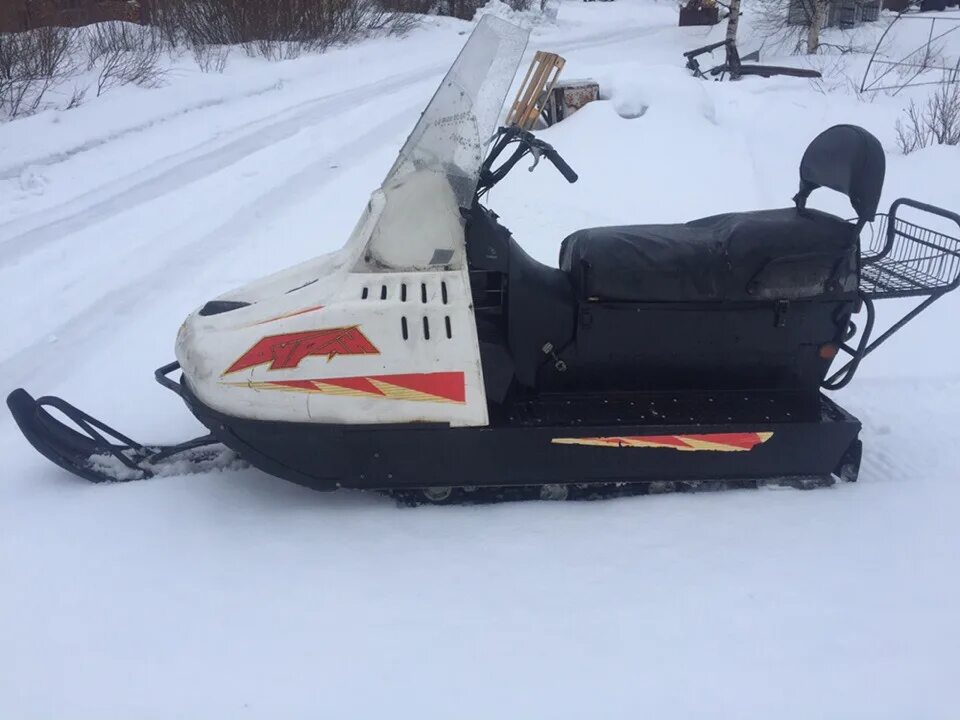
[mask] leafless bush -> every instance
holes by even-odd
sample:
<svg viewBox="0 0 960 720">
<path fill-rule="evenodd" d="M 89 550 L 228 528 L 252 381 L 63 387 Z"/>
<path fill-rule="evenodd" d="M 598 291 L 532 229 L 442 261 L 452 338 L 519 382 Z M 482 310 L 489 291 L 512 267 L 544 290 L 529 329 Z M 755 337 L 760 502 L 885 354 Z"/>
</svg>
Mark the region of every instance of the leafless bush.
<svg viewBox="0 0 960 720">
<path fill-rule="evenodd" d="M 249 54 L 274 59 L 294 58 L 304 51 L 322 50 L 333 44 L 345 42 L 372 32 L 400 33 L 409 29 L 414 20 L 398 5 L 421 0 L 388 0 L 397 7 L 389 7 L 378 0 L 233 0 L 157 0 L 151 11 L 151 22 L 155 23 L 164 39 L 172 45 L 186 45 L 200 58 L 206 56 L 202 46 L 240 46 Z"/>
<path fill-rule="evenodd" d="M 88 87 L 83 87 L 75 86 L 68 102 L 64 107 L 64 110 L 69 110 L 74 109 L 82 105 L 85 100 Z"/>
<path fill-rule="evenodd" d="M 945 79 L 921 106 L 912 101 L 905 111 L 905 119 L 898 120 L 896 126 L 897 140 L 900 150 L 905 154 L 933 145 L 960 145 L 960 83 Z"/>
<path fill-rule="evenodd" d="M 750 14 L 752 29 L 765 47 L 797 53 L 803 50 L 810 22 L 812 22 L 814 10 L 813 0 L 803 0 L 794 7 L 794 14 L 801 13 L 800 22 L 790 23 L 791 0 L 753 0 L 750 6 Z"/>
<path fill-rule="evenodd" d="M 34 112 L 39 108 L 47 92 L 70 77 L 76 70 L 72 52 L 75 44 L 75 32 L 70 28 L 46 27 L 24 32 L 0 35 L 0 114 L 10 118 Z"/>
<path fill-rule="evenodd" d="M 97 83 L 97 97 L 107 90 L 120 85 L 133 84 L 150 88 L 158 83 L 164 72 L 160 64 L 160 58 L 163 48 L 162 36 L 154 28 L 121 22 L 108 22 L 89 26 L 86 30 L 85 42 L 87 51 L 88 69 L 99 68 Z"/>
<path fill-rule="evenodd" d="M 446 15 L 466 20 L 472 19 L 478 9 L 486 4 L 486 0 L 439 0 L 436 4 L 436 12 L 441 15 Z"/>
<path fill-rule="evenodd" d="M 226 67 L 230 52 L 230 47 L 196 44 L 191 47 L 191 51 L 194 59 L 202 72 L 211 72 L 222 73 Z"/>
<path fill-rule="evenodd" d="M 432 13 L 437 11 L 438 0 L 379 0 L 379 6 L 385 11 L 392 13 L 405 13 L 422 15 Z"/>
<path fill-rule="evenodd" d="M 766 48 L 795 53 L 847 54 L 873 51 L 869 33 L 832 27 L 829 41 L 823 40 L 822 34 L 831 18 L 830 3 L 820 0 L 751 0 L 749 7 L 752 30 Z"/>
</svg>

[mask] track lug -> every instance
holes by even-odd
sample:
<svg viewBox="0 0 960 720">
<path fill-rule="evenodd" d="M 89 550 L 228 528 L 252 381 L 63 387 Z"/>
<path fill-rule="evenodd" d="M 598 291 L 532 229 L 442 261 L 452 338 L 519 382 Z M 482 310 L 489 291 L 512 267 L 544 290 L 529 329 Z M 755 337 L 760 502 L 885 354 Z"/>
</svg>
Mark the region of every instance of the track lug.
<svg viewBox="0 0 960 720">
<path fill-rule="evenodd" d="M 540 499 L 546 501 L 563 501 L 567 499 L 569 495 L 569 490 L 567 485 L 561 484 L 547 484 L 540 487 Z"/>
</svg>

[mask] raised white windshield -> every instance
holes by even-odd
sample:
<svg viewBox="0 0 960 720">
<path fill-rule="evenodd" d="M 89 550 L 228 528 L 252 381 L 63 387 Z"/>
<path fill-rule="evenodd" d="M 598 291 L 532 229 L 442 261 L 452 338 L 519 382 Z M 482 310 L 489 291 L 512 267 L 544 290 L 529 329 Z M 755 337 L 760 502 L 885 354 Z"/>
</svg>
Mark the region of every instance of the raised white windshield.
<svg viewBox="0 0 960 720">
<path fill-rule="evenodd" d="M 424 270 L 440 266 L 455 268 L 463 262 L 463 234 L 459 208 L 471 206 L 487 144 L 495 132 L 501 109 L 526 46 L 529 32 L 497 17 L 487 15 L 481 19 L 424 111 L 383 182 L 374 203 L 382 204 L 358 269 Z"/>
</svg>

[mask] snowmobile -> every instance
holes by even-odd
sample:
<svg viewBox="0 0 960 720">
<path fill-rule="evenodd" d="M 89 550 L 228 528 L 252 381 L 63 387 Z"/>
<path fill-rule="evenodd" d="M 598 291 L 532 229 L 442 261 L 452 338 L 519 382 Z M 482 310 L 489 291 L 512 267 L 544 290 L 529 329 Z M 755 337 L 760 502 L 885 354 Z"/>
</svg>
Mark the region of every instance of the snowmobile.
<svg viewBox="0 0 960 720">
<path fill-rule="evenodd" d="M 14 390 L 6 401 L 24 435 L 40 453 L 67 470 L 94 482 L 150 478 L 227 448 L 258 469 L 319 491 L 350 488 L 384 491 L 415 503 L 538 497 L 555 499 L 776 484 L 804 488 L 857 479 L 861 457 L 860 422 L 823 393 L 849 384 L 864 357 L 960 281 L 960 240 L 901 219 L 908 208 L 960 226 L 955 213 L 910 200 L 897 200 L 886 215 L 876 213 L 886 168 L 883 149 L 871 134 L 850 124 L 832 127 L 814 139 L 801 159 L 799 192 L 787 208 L 717 215 L 682 224 L 590 228 L 574 232 L 560 246 L 559 268 L 532 259 L 482 200 L 519 162 L 550 162 L 572 184 L 578 176 L 549 143 L 516 127 L 494 128 L 526 45 L 527 32 L 488 15 L 476 26 L 343 248 L 208 301 L 185 320 L 176 339 L 176 360 L 156 371 L 158 383 L 178 394 L 210 434 L 176 446 L 140 445 L 61 399 Z M 821 186 L 847 195 L 857 217 L 851 222 L 807 206 L 809 194 Z M 876 300 L 908 297 L 923 301 L 873 340 Z M 851 318 L 860 311 L 867 316 L 859 330 Z M 831 373 L 841 352 L 851 357 Z M 868 226 L 873 239 L 860 243 Z"/>
</svg>

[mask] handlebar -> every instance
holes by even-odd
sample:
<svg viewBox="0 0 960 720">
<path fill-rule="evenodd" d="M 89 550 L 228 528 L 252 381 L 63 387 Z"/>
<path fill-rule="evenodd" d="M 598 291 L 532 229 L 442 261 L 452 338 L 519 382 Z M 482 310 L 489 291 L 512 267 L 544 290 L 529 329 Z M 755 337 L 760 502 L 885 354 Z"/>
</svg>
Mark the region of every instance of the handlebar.
<svg viewBox="0 0 960 720">
<path fill-rule="evenodd" d="M 516 126 L 510 127 L 501 127 L 494 138 L 492 147 L 481 169 L 480 181 L 477 190 L 478 198 L 503 179 L 522 158 L 529 154 L 534 155 L 534 162 L 530 169 L 532 172 L 541 157 L 546 157 L 569 183 L 578 181 L 578 175 L 563 159 L 550 144 L 538 138 L 531 133 Z M 490 168 L 504 150 L 511 144 L 518 144 L 513 154 L 494 171 Z"/>
<path fill-rule="evenodd" d="M 570 183 L 575 183 L 578 179 L 578 175 L 566 162 L 553 147 L 545 143 L 542 143 L 547 147 L 543 148 L 543 153 L 563 176 Z"/>
</svg>

